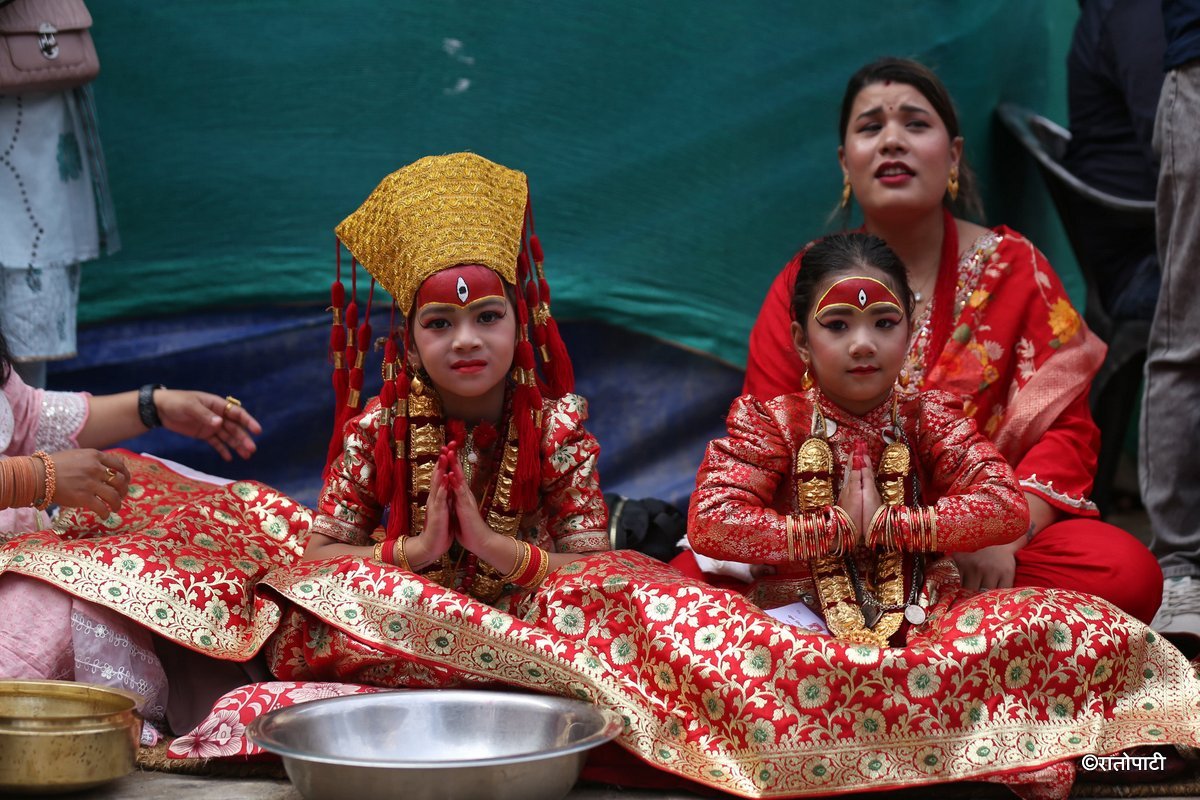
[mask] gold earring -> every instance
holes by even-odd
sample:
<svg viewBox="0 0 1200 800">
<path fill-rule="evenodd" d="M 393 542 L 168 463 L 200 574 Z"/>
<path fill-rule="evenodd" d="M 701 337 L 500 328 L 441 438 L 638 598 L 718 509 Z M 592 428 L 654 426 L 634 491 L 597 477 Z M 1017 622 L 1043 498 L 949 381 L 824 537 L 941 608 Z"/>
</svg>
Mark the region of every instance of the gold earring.
<svg viewBox="0 0 1200 800">
<path fill-rule="evenodd" d="M 425 390 L 425 384 L 422 382 L 418 373 L 414 371 L 410 384 L 410 390 L 411 394 L 418 397 L 423 395 Z"/>
<path fill-rule="evenodd" d="M 840 206 L 843 210 L 849 207 L 852 191 L 848 174 L 845 174 Z"/>
<path fill-rule="evenodd" d="M 947 184 L 947 189 L 952 202 L 957 200 L 959 189 L 958 172 L 956 168 L 952 168 Z"/>
<path fill-rule="evenodd" d="M 801 386 L 804 391 L 807 391 L 812 388 L 813 382 L 808 370 L 807 365 L 801 377 Z"/>
</svg>

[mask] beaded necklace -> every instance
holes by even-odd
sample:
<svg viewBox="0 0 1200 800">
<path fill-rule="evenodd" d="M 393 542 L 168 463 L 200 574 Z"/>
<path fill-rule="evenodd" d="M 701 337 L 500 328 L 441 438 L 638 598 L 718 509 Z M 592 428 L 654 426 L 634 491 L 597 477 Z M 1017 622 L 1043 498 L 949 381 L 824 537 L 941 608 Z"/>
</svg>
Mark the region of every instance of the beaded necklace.
<svg viewBox="0 0 1200 800">
<path fill-rule="evenodd" d="M 433 391 L 409 398 L 410 438 L 409 442 L 412 530 L 424 529 L 425 510 L 432 476 L 441 449 L 446 443 L 446 426 L 440 401 Z M 506 431 L 504 445 L 493 449 L 491 473 L 479 503 L 480 514 L 491 529 L 502 535 L 515 537 L 523 512 L 509 508 L 513 481 L 517 460 L 517 426 L 511 414 L 510 390 L 506 395 L 502 423 Z M 455 543 L 450 551 L 421 571 L 425 577 L 447 588 L 456 588 L 486 602 L 493 602 L 504 591 L 503 574 Z"/>
</svg>

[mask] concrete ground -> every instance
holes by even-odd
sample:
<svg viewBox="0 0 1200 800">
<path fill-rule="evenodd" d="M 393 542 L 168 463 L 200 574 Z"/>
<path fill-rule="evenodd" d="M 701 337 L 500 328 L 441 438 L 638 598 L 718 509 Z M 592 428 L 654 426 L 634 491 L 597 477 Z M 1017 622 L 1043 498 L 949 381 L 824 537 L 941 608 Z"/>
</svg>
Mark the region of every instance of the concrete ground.
<svg viewBox="0 0 1200 800">
<path fill-rule="evenodd" d="M 111 800 L 135 798 L 139 800 L 303 800 L 303 796 L 287 781 L 251 778 L 222 778 L 135 771 L 129 775 L 105 787 L 65 796 L 71 800 Z M 590 785 L 578 785 L 567 796 L 567 800 L 694 800 L 700 796 L 684 792 L 674 793 L 646 791 L 634 791 Z M 396 796 L 402 800 L 404 793 L 401 787 L 397 787 Z M 347 800 L 353 800 L 353 795 L 347 792 Z"/>
<path fill-rule="evenodd" d="M 136 771 L 100 789 L 63 796 L 72 800 L 228 800 L 305 800 L 289 781 L 257 778 L 223 778 Z M 574 787 L 564 800 L 699 800 L 700 795 L 679 791 L 630 790 L 590 784 L 581 784 Z M 932 796 L 928 791 L 913 790 L 872 793 L 859 796 L 873 800 L 915 800 Z M 979 798 L 1017 797 L 996 785 L 978 784 Z M 974 796 L 964 785 L 938 791 L 938 796 L 959 800 Z M 1181 795 L 1162 795 L 1160 800 L 1181 800 Z M 403 800 L 404 794 L 402 787 L 397 787 L 395 797 Z M 1089 800 L 1088 796 L 1080 796 L 1074 800 Z M 353 794 L 347 791 L 346 798 L 354 800 Z M 1126 794 L 1122 796 L 1147 796 L 1139 794 Z"/>
</svg>

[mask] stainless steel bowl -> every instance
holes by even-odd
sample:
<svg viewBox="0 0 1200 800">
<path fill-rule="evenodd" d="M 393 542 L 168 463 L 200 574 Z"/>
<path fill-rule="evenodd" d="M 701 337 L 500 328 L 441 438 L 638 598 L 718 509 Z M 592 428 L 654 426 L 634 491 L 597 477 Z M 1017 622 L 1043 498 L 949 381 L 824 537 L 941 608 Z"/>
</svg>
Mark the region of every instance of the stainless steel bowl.
<svg viewBox="0 0 1200 800">
<path fill-rule="evenodd" d="M 252 742 L 283 757 L 286 771 L 299 792 L 309 800 L 370 800 L 402 796 L 406 800 L 558 800 L 566 795 L 577 780 L 589 749 L 613 739 L 623 727 L 618 714 L 570 699 L 505 692 L 454 690 L 404 690 L 319 700 L 270 712 L 251 723 L 246 732 Z"/>
<path fill-rule="evenodd" d="M 142 723 L 135 710 L 138 699 L 134 695 L 116 690 L 73 682 L 6 680 L 0 682 L 0 793 L 47 793 L 72 792 L 101 785 L 129 773 L 134 767 Z"/>
</svg>

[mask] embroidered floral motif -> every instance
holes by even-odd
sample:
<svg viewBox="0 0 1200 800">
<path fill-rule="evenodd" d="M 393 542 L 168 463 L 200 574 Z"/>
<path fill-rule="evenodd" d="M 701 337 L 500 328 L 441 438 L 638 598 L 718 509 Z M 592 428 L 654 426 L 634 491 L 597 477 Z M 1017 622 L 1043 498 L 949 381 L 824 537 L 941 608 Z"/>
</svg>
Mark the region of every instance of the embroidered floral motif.
<svg viewBox="0 0 1200 800">
<path fill-rule="evenodd" d="M 1061 298 L 1054 303 L 1049 312 L 1049 324 L 1054 337 L 1050 342 L 1050 347 L 1059 347 L 1071 340 L 1078 332 L 1082 323 L 1079 315 L 1067 299 Z"/>
<path fill-rule="evenodd" d="M 216 702 L 212 712 L 191 731 L 175 739 L 168 747 L 168 757 L 173 758 L 210 758 L 259 755 L 265 752 L 245 738 L 245 728 L 252 721 L 268 711 L 325 698 L 378 692 L 372 687 L 341 683 L 313 682 L 269 682 L 244 686 L 227 693 Z"/>
<path fill-rule="evenodd" d="M 260 486 L 254 486 L 255 504 L 246 504 L 242 491 L 188 481 L 156 461 L 121 452 L 139 492 L 130 491 L 119 516 L 111 515 L 103 521 L 84 509 L 67 509 L 56 519 L 56 533 L 45 531 L 22 536 L 0 547 L 0 567 L 52 582 L 77 596 L 154 626 L 156 631 L 188 647 L 198 648 L 215 656 L 245 660 L 258 650 L 279 619 L 279 610 L 270 599 L 255 597 L 254 584 L 273 566 L 286 565 L 299 558 L 312 514 L 291 500 Z M 283 519 L 287 536 L 267 537 L 255 533 L 265 518 Z M 218 511 L 229 521 L 218 521 Z"/>
<path fill-rule="evenodd" d="M 1165 739 L 1200 743 L 1200 689 L 1187 662 L 1140 623 L 1085 596 L 1055 589 L 964 593 L 951 582 L 954 572 L 930 566 L 944 596 L 923 628 L 911 631 L 906 649 L 847 646 L 779 624 L 740 597 L 701 587 L 636 552 L 612 552 L 582 558 L 583 570 L 553 572 L 538 593 L 522 598 L 509 615 L 422 580 L 421 603 L 401 602 L 387 567 L 343 558 L 326 574 L 303 562 L 266 578 L 271 589 L 305 608 L 292 613 L 266 647 L 273 671 L 296 679 L 320 671 L 348 681 L 412 687 L 477 685 L 480 681 L 588 699 L 619 711 L 629 724 L 618 740 L 651 763 L 716 788 L 746 796 L 779 797 L 853 790 L 871 778 L 879 788 L 914 785 L 1039 769 L 1043 763 Z M 352 600 L 365 614 L 352 630 L 342 623 L 335 609 Z M 675 613 L 659 621 L 644 613 L 670 597 Z M 576 615 L 588 621 L 563 633 L 556 622 Z M 397 617 L 407 621 L 400 640 L 388 633 Z M 299 596 L 296 589 L 314 582 L 319 590 Z M 612 584 L 636 588 L 610 593 Z"/>
</svg>

